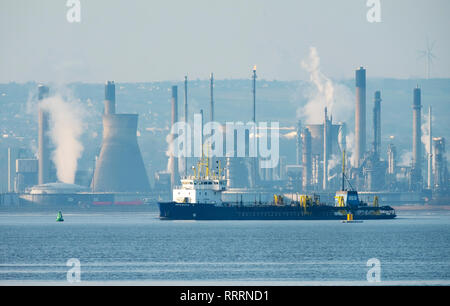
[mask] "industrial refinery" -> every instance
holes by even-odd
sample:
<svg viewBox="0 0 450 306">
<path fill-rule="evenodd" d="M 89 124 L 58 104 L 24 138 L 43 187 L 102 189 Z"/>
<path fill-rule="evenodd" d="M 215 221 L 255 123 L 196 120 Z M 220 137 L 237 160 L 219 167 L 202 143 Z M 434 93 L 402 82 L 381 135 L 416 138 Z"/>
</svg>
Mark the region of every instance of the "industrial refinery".
<svg viewBox="0 0 450 306">
<path fill-rule="evenodd" d="M 367 93 L 366 69 L 361 66 L 355 72 L 354 128 L 347 122 L 334 122 L 332 111 L 325 106 L 322 110 L 322 121 L 317 123 L 304 122 L 298 117 L 294 126 L 284 127 L 293 135 L 282 143 L 279 160 L 275 167 L 261 168 L 261 158 L 250 155 L 251 141 L 257 143 L 263 131 L 244 130 L 245 156 L 237 154 L 238 133 L 234 130 L 232 154 L 211 157 L 211 168 L 222 173 L 228 189 L 222 193 L 223 201 L 238 201 L 250 203 L 270 199 L 275 193 L 293 199 L 300 194 L 314 194 L 329 202 L 333 202 L 334 194 L 341 184 L 341 171 L 343 161 L 348 165 L 344 172 L 352 189 L 359 190 L 359 196 L 366 201 L 372 201 L 376 197 L 382 203 L 391 205 L 414 204 L 448 204 L 450 192 L 445 143 L 445 137 L 433 134 L 432 105 L 428 107 L 428 113 L 423 115 L 422 94 L 420 83 L 410 90 L 411 108 L 403 111 L 410 113 L 411 134 L 401 136 L 410 140 L 412 156 L 409 165 L 400 165 L 395 137 L 384 143 L 383 129 L 383 88 Z M 198 159 L 190 156 L 176 157 L 171 147 L 176 136 L 169 128 L 163 136 L 167 141 L 167 147 L 163 148 L 166 156 L 166 165 L 162 165 L 163 169 L 154 171 L 150 178 L 138 141 L 138 114 L 124 114 L 116 112 L 116 83 L 108 80 L 105 85 L 102 119 L 102 136 L 101 145 L 95 156 L 94 166 L 91 171 L 84 171 L 84 179 L 78 179 L 78 184 L 59 181 L 55 164 L 52 160 L 52 150 L 56 149 L 50 135 L 52 116 L 42 102 L 52 96 L 51 88 L 41 83 L 36 89 L 38 144 L 35 155 L 29 148 L 8 147 L 8 191 L 2 194 L 1 205 L 50 205 L 55 203 L 85 207 L 95 206 L 152 204 L 159 200 L 169 200 L 173 188 L 180 185 L 182 178 L 190 175 Z M 172 127 L 179 122 L 189 123 L 188 110 L 194 115 L 201 115 L 201 132 L 205 124 L 217 120 L 214 94 L 220 90 L 215 87 L 214 73 L 210 74 L 208 84 L 209 102 L 205 108 L 195 109 L 193 105 L 189 105 L 190 98 L 188 76 L 184 77 L 183 87 L 184 105 L 178 104 L 179 92 L 178 83 L 170 86 L 167 95 L 166 111 L 171 114 L 169 123 Z M 252 93 L 248 103 L 251 113 L 248 122 L 257 124 L 258 97 L 257 92 L 258 84 L 255 65 L 248 81 Z M 295 150 L 295 158 L 290 161 L 282 154 L 285 143 Z M 427 115 L 427 136 L 423 134 L 422 118 Z M 219 122 L 222 134 L 227 135 L 225 122 Z M 200 144 L 203 152 L 206 135 L 202 134 Z M 347 143 L 350 135 L 355 135 L 353 144 Z M 368 127 L 368 116 L 374 126 Z M 342 160 L 345 150 L 348 154 Z"/>
</svg>

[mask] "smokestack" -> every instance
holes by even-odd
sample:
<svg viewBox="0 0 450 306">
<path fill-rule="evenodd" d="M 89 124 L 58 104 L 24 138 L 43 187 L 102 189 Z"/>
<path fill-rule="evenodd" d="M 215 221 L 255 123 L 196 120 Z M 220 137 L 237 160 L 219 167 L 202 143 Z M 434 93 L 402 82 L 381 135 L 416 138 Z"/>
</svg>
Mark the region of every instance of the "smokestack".
<svg viewBox="0 0 450 306">
<path fill-rule="evenodd" d="M 150 187 L 147 175 L 137 140 L 138 114 L 119 114 L 111 113 L 113 107 L 106 107 L 116 104 L 108 102 L 115 101 L 115 85 L 111 82 L 107 82 L 105 89 L 105 111 L 109 111 L 103 115 L 103 134 L 102 145 L 99 157 L 96 163 L 94 175 L 91 186 L 94 192 L 148 192 Z"/>
<path fill-rule="evenodd" d="M 171 156 L 169 157 L 171 160 L 170 164 L 171 166 L 170 172 L 171 174 L 171 181 L 172 189 L 179 181 L 178 160 L 173 154 L 175 152 L 171 152 Z M 178 123 L 178 95 L 177 86 L 172 86 L 172 97 L 171 101 L 172 105 L 172 114 L 171 119 L 172 127 L 177 121 Z M 174 135 L 171 135 L 171 143 L 173 143 L 174 139 Z"/>
<path fill-rule="evenodd" d="M 204 136 L 203 134 L 204 122 L 203 109 L 200 110 L 201 122 L 201 156 L 203 159 L 204 149 L 204 140 L 203 136 Z"/>
<path fill-rule="evenodd" d="M 187 94 L 188 90 L 187 85 L 188 81 L 187 80 L 187 76 L 185 76 L 184 87 L 184 94 L 185 92 L 184 99 L 184 110 L 185 114 L 184 115 L 184 120 L 187 127 L 188 121 L 188 103 Z M 187 156 L 185 156 L 184 161 L 184 175 L 187 176 L 188 174 Z M 185 137 L 185 144 L 187 144 L 189 135 L 186 134 Z"/>
<path fill-rule="evenodd" d="M 252 188 L 256 187 L 259 183 L 259 179 L 260 180 L 258 171 L 259 165 L 259 161 L 257 157 L 251 157 L 249 160 L 249 166 L 250 184 Z M 257 79 L 256 70 L 256 64 L 253 68 L 252 82 L 253 96 L 253 111 L 252 120 L 255 124 L 256 128 L 256 77 Z M 253 135 L 253 139 L 250 141 L 254 142 L 255 148 L 257 144 L 257 139 L 256 135 L 257 133 L 257 129 L 255 128 L 255 135 Z M 246 146 L 248 149 L 250 139 L 246 137 Z"/>
<path fill-rule="evenodd" d="M 433 153 L 432 148 L 433 150 L 432 139 L 432 107 L 430 106 L 429 105 L 428 122 L 429 126 L 428 127 L 429 133 L 428 138 L 429 136 L 428 145 L 428 153 L 429 151 L 428 158 L 428 174 L 427 181 L 428 189 L 432 189 L 433 184 L 432 179 L 432 161 Z"/>
<path fill-rule="evenodd" d="M 330 126 L 327 113 L 327 107 L 325 107 L 324 115 L 323 136 L 323 182 L 322 186 L 323 190 L 327 190 L 328 174 L 328 163 L 330 148 L 329 149 L 329 144 Z"/>
<path fill-rule="evenodd" d="M 297 124 L 297 128 L 296 147 L 296 164 L 299 165 L 301 164 L 302 160 L 302 140 L 301 136 L 302 132 L 302 127 L 301 122 L 302 121 L 298 120 Z"/>
<path fill-rule="evenodd" d="M 355 150 L 355 167 L 358 168 L 360 167 L 361 159 L 363 158 L 366 148 L 366 70 L 361 66 L 356 72 L 355 78 L 356 82 L 356 96 L 355 119 L 355 139 L 356 143 Z"/>
<path fill-rule="evenodd" d="M 396 174 L 395 173 L 396 165 L 396 149 L 394 145 L 389 143 L 388 148 L 387 154 L 388 158 L 388 173 L 392 175 Z"/>
<path fill-rule="evenodd" d="M 210 112 L 211 110 L 210 117 L 210 121 L 213 122 L 214 120 L 214 99 L 213 95 L 214 79 L 213 73 L 211 73 L 210 78 Z"/>
<path fill-rule="evenodd" d="M 414 89 L 413 112 L 413 156 L 412 175 L 411 182 L 414 184 L 413 189 L 416 190 L 421 189 L 422 175 L 422 165 L 421 160 L 422 156 L 421 147 L 421 107 L 421 91 L 418 86 Z"/>
<path fill-rule="evenodd" d="M 39 157 L 38 168 L 38 184 L 44 184 L 50 182 L 50 166 L 49 137 L 48 133 L 49 129 L 49 113 L 43 110 L 39 106 L 38 119 L 38 153 Z M 42 85 L 38 85 L 38 100 L 41 101 L 48 97 L 49 91 L 49 87 Z"/>
<path fill-rule="evenodd" d="M 302 142 L 302 154 L 303 174 L 302 185 L 304 191 L 308 190 L 310 189 L 311 179 L 312 164 L 311 145 L 311 134 L 308 128 L 304 128 L 301 134 Z"/>
<path fill-rule="evenodd" d="M 253 71 L 253 105 L 253 118 L 252 116 L 253 122 L 256 122 L 256 77 L 257 79 L 256 70 L 256 66 L 254 66 Z"/>
<path fill-rule="evenodd" d="M 114 81 L 107 81 L 105 85 L 105 93 L 104 110 L 104 114 L 106 115 L 111 114 L 115 114 L 115 86 Z"/>
<path fill-rule="evenodd" d="M 374 100 L 373 119 L 374 141 L 373 146 L 374 153 L 377 160 L 379 160 L 381 144 L 381 102 L 382 100 L 380 91 L 376 91 L 375 94 Z"/>
</svg>

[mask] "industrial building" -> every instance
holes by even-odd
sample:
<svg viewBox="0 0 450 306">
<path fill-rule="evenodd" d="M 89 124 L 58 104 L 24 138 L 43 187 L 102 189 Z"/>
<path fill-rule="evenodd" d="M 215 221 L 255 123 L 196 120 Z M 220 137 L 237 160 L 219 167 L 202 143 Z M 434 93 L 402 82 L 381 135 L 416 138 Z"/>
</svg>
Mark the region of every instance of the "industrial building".
<svg viewBox="0 0 450 306">
<path fill-rule="evenodd" d="M 245 129 L 245 136 L 233 133 L 234 151 L 225 157 L 212 157 L 213 172 L 221 166 L 227 183 L 226 198 L 235 201 L 242 199 L 256 201 L 259 197 L 268 198 L 270 194 L 284 194 L 291 198 L 300 193 L 317 193 L 325 200 L 333 200 L 332 196 L 341 186 L 342 159 L 345 151 L 345 173 L 351 188 L 357 189 L 363 199 L 370 201 L 377 195 L 380 201 L 391 204 L 437 202 L 448 201 L 450 192 L 445 143 L 445 138 L 432 134 L 431 105 L 428 112 L 429 145 L 425 149 L 422 143 L 422 90 L 419 86 L 412 88 L 410 115 L 410 138 L 412 158 L 410 165 L 400 165 L 396 140 L 392 138 L 383 144 L 383 105 L 382 90 L 378 89 L 371 95 L 374 99 L 366 100 L 366 69 L 362 66 L 355 70 L 355 105 L 354 146 L 349 150 L 346 140 L 349 127 L 346 122 L 334 122 L 332 113 L 325 107 L 323 111 L 323 121 L 305 124 L 298 119 L 292 130 L 295 136 L 288 139 L 295 151 L 295 160 L 289 164 L 287 157 L 282 155 L 276 168 L 262 168 L 260 159 L 249 155 L 251 141 L 257 142 L 257 135 Z M 107 206 L 117 204 L 141 204 L 148 201 L 169 200 L 172 188 L 179 185 L 182 177 L 191 174 L 190 168 L 196 160 L 192 158 L 169 155 L 166 169 L 154 172 L 154 186 L 152 190 L 137 139 L 138 114 L 116 114 L 116 84 L 109 80 L 105 85 L 104 109 L 102 118 L 103 128 L 102 143 L 93 174 L 81 169 L 77 171 L 78 182 L 90 181 L 89 186 L 63 184 L 56 181 L 55 168 L 51 159 L 52 147 L 48 133 L 50 116 L 44 109 L 38 109 L 38 142 L 37 159 L 29 150 L 22 148 L 11 148 L 8 152 L 8 192 L 19 194 L 23 202 L 41 204 L 64 203 L 82 206 L 89 205 Z M 182 120 L 188 123 L 188 84 L 186 75 L 184 79 L 184 117 L 179 119 L 178 85 L 171 85 L 167 97 L 171 103 L 165 103 L 172 125 Z M 257 123 L 256 72 L 254 67 L 250 80 L 252 99 L 249 103 L 251 111 L 250 123 Z M 214 121 L 220 109 L 215 104 L 214 73 L 209 76 L 209 120 Z M 237 147 L 238 137 L 244 137 L 246 156 L 238 156 Z M 38 85 L 38 101 L 42 100 L 49 96 L 49 87 Z M 372 124 L 371 135 L 367 134 L 367 109 L 371 109 Z M 201 113 L 202 128 L 204 124 L 203 109 L 191 111 Z M 221 130 L 225 141 L 226 125 L 221 124 Z M 201 135 L 201 144 L 203 149 L 203 135 Z M 175 135 L 168 135 L 172 141 Z"/>
<path fill-rule="evenodd" d="M 34 205 L 66 205 L 80 207 L 86 207 L 96 205 L 140 205 L 147 201 L 150 196 L 150 186 L 137 140 L 137 114 L 115 114 L 115 83 L 108 81 L 105 86 L 105 91 L 102 146 L 91 181 L 91 187 L 73 184 L 69 184 L 56 181 L 54 167 L 51 161 L 51 148 L 49 136 L 50 116 L 48 112 L 40 107 L 38 113 L 38 159 L 29 158 L 30 154 L 26 150 L 13 148 L 9 149 L 8 172 L 9 185 L 10 190 L 14 189 L 17 195 L 15 202 Z M 38 91 L 38 102 L 48 97 L 49 87 L 39 84 Z M 86 173 L 79 170 L 76 177 L 81 181 L 85 180 Z"/>
</svg>

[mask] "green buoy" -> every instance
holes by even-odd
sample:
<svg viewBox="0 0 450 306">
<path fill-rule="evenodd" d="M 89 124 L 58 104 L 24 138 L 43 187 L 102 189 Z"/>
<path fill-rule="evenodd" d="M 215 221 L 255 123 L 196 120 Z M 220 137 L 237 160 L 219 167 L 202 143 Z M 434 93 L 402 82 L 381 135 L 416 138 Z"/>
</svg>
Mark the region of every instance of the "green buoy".
<svg viewBox="0 0 450 306">
<path fill-rule="evenodd" d="M 57 222 L 63 222 L 64 221 L 61 211 L 59 211 L 56 219 Z"/>
</svg>

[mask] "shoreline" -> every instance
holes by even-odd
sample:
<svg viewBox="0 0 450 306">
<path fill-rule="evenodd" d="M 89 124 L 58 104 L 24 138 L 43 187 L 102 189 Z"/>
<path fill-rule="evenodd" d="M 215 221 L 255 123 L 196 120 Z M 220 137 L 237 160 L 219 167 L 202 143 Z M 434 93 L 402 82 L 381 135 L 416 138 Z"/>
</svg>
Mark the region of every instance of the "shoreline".
<svg viewBox="0 0 450 306">
<path fill-rule="evenodd" d="M 393 208 L 397 211 L 450 211 L 450 205 L 430 205 L 426 204 L 424 205 L 416 204 L 413 204 L 409 205 L 392 205 Z"/>
</svg>

